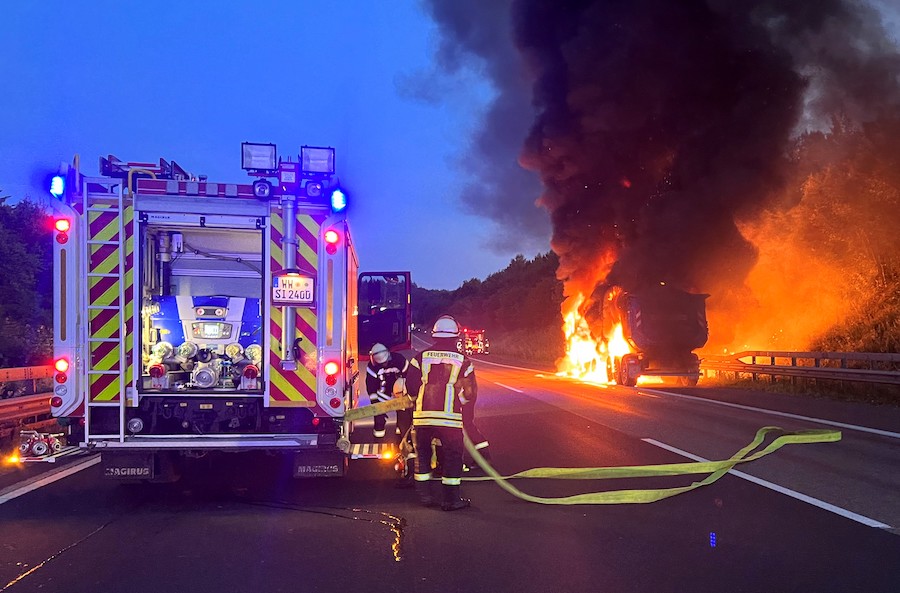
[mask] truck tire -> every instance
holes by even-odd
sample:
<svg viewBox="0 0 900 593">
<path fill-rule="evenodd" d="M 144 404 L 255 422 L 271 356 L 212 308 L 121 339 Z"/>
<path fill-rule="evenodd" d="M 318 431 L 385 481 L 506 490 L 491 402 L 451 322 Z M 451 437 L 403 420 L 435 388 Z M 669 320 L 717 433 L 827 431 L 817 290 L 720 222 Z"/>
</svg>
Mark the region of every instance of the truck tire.
<svg viewBox="0 0 900 593">
<path fill-rule="evenodd" d="M 629 363 L 631 362 L 628 357 L 623 357 L 620 361 L 621 369 L 620 367 L 621 382 L 620 384 L 625 386 L 632 387 L 636 386 L 639 375 L 631 376 L 630 369 L 633 365 Z"/>
</svg>

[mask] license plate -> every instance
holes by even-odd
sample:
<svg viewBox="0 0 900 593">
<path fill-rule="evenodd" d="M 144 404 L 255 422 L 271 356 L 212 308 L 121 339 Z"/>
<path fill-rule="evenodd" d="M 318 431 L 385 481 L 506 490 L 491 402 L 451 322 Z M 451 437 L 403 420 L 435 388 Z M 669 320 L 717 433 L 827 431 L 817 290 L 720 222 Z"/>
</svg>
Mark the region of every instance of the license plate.
<svg viewBox="0 0 900 593">
<path fill-rule="evenodd" d="M 272 296 L 272 303 L 278 305 L 308 305 L 314 303 L 314 281 L 311 277 L 294 274 L 286 274 L 273 277 Z"/>
</svg>

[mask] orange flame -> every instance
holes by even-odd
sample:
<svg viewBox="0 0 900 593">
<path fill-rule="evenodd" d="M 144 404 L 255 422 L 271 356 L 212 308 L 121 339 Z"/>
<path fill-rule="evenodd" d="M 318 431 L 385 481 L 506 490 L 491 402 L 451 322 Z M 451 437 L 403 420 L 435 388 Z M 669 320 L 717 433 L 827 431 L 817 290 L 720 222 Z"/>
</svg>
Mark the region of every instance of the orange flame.
<svg viewBox="0 0 900 593">
<path fill-rule="evenodd" d="M 564 357 L 557 362 L 559 370 L 556 375 L 573 377 L 586 381 L 600 383 L 615 383 L 608 378 L 607 363 L 609 356 L 618 357 L 632 351 L 624 336 L 622 324 L 615 325 L 613 334 L 607 342 L 598 342 L 592 334 L 588 323 L 579 312 L 580 305 L 584 302 L 584 296 L 579 294 L 574 299 L 574 305 L 571 311 L 564 313 L 563 327 L 566 343 L 566 352 Z"/>
</svg>

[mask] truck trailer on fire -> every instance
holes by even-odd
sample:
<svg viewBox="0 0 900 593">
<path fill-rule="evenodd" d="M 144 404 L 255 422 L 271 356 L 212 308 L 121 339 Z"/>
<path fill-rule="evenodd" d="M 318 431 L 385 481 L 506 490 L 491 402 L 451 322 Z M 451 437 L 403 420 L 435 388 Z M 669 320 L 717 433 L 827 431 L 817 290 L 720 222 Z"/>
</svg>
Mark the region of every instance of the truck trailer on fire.
<svg viewBox="0 0 900 593">
<path fill-rule="evenodd" d="M 608 379 L 621 385 L 634 386 L 641 376 L 674 377 L 683 385 L 696 385 L 699 379 L 699 357 L 692 351 L 705 345 L 708 339 L 708 328 L 705 309 L 706 294 L 693 294 L 665 284 L 653 285 L 629 291 L 618 285 L 599 285 L 593 293 L 584 314 L 593 335 L 597 341 L 605 346 Z M 622 352 L 613 345 L 618 331 L 627 346 Z"/>
</svg>

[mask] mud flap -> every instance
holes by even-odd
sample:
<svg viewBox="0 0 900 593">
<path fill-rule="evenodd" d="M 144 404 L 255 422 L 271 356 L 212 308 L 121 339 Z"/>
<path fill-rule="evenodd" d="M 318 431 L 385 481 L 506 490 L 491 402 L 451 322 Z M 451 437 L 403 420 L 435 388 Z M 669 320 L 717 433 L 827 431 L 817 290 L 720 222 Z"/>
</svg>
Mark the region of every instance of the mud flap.
<svg viewBox="0 0 900 593">
<path fill-rule="evenodd" d="M 154 452 L 103 452 L 101 456 L 104 478 L 127 480 L 153 480 L 157 474 Z"/>
<path fill-rule="evenodd" d="M 180 478 L 180 472 L 175 463 L 175 459 L 171 452 L 150 451 L 138 452 L 123 452 L 103 451 L 101 457 L 104 478 L 128 482 L 144 482 L 165 483 L 174 482 Z"/>
<path fill-rule="evenodd" d="M 321 477 L 341 477 L 345 475 L 347 468 L 347 456 L 338 449 L 319 451 L 299 451 L 294 454 L 293 475 L 296 478 Z"/>
</svg>

